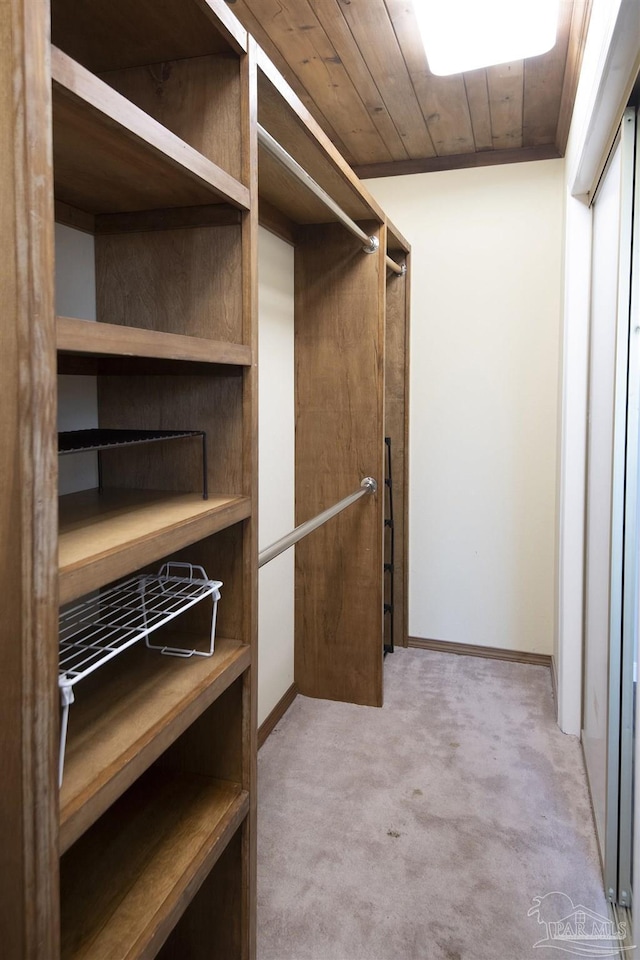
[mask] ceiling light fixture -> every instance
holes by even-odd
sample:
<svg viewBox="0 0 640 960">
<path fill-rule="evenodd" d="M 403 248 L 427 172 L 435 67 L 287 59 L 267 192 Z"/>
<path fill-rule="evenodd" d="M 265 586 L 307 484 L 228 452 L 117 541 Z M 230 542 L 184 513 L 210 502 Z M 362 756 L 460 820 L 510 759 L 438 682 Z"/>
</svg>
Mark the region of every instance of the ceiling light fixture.
<svg viewBox="0 0 640 960">
<path fill-rule="evenodd" d="M 444 76 L 539 55 L 548 51 L 555 45 L 558 25 L 559 0 L 414 0 L 415 10 L 431 73 Z"/>
</svg>

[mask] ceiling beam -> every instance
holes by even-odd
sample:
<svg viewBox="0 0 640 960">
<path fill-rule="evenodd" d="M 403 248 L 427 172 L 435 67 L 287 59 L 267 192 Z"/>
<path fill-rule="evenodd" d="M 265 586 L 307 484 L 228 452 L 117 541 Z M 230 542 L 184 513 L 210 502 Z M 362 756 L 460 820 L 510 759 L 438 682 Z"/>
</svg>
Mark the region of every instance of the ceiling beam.
<svg viewBox="0 0 640 960">
<path fill-rule="evenodd" d="M 402 161 L 357 165 L 352 168 L 357 176 L 362 179 L 434 172 L 449 170 L 550 159 L 558 159 L 561 155 L 553 143 L 523 148 L 509 148 L 454 155 Z"/>
</svg>

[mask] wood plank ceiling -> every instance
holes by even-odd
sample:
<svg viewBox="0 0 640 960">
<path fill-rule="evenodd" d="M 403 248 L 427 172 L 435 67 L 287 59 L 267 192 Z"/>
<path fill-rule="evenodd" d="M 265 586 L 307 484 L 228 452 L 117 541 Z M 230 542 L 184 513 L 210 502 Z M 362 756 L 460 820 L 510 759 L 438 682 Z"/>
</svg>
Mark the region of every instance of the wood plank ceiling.
<svg viewBox="0 0 640 960">
<path fill-rule="evenodd" d="M 411 0 L 227 0 L 245 27 L 253 34 L 339 150 L 361 177 L 384 176 L 563 156 L 565 149 L 592 0 L 561 0 L 557 43 L 551 51 L 541 56 L 447 77 L 435 77 L 429 71 Z"/>
</svg>

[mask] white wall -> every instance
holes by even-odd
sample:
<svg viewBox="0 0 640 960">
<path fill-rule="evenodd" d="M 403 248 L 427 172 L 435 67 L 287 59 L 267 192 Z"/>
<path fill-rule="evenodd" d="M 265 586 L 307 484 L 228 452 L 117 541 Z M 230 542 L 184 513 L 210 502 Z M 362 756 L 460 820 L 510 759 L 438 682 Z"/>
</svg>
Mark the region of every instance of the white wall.
<svg viewBox="0 0 640 960">
<path fill-rule="evenodd" d="M 259 544 L 261 550 L 291 530 L 295 524 L 294 509 L 294 450 L 295 428 L 294 393 L 294 248 L 261 228 L 259 238 Z M 262 723 L 294 681 L 294 548 L 277 557 L 259 571 L 259 657 L 258 724 Z"/>
<path fill-rule="evenodd" d="M 57 315 L 89 320 L 96 320 L 94 237 L 60 224 L 55 224 L 55 261 L 56 311 Z M 58 430 L 90 429 L 98 426 L 97 395 L 96 378 L 83 376 L 58 376 Z M 59 491 L 61 495 L 98 486 L 96 453 L 86 453 L 59 457 Z"/>
<path fill-rule="evenodd" d="M 411 636 L 551 654 L 553 646 L 558 348 L 560 323 L 563 161 L 548 161 L 371 180 L 366 185 L 412 245 L 412 278 L 409 533 L 409 631 Z"/>
</svg>

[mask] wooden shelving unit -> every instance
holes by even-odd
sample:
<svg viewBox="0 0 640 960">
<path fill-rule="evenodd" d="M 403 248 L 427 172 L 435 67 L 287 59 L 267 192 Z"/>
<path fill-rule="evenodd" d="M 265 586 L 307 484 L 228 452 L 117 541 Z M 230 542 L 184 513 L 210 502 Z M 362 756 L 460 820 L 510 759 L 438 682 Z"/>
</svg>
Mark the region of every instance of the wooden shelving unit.
<svg viewBox="0 0 640 960">
<path fill-rule="evenodd" d="M 385 422 L 392 419 L 397 433 L 397 411 L 390 390 L 385 390 L 385 376 L 393 375 L 393 390 L 404 389 L 404 364 L 401 387 L 398 381 L 400 366 L 395 351 L 398 338 L 405 344 L 405 318 L 400 304 L 408 303 L 407 277 L 393 273 L 387 281 L 386 250 L 393 251 L 397 263 L 405 263 L 409 246 L 401 235 L 389 232 L 386 217 L 266 56 L 259 54 L 259 122 L 361 229 L 380 243 L 375 254 L 363 254 L 362 243 L 337 222 L 333 212 L 263 147 L 259 154 L 259 186 L 261 222 L 274 233 L 295 244 L 296 523 L 300 524 L 356 489 L 363 476 L 376 477 L 379 493 L 340 515 L 296 546 L 295 682 L 304 695 L 381 706 L 383 698 L 383 620 L 384 452 Z M 404 585 L 406 538 L 397 550 L 396 572 L 401 596 Z"/>
<path fill-rule="evenodd" d="M 382 478 L 387 224 L 382 212 L 222 0 L 50 0 L 50 6 L 11 0 L 0 10 L 0 229 L 10 256 L 1 258 L 3 393 L 0 409 L 0 468 L 4 498 L 0 515 L 0 569 L 4 589 L 0 721 L 8 735 L 2 745 L 0 916 L 3 956 L 28 960 L 153 958 L 165 960 L 253 960 L 255 953 L 257 574 L 257 293 L 258 167 L 260 171 L 260 216 L 270 228 L 296 243 L 297 519 L 299 523 L 352 491 L 366 474 Z M 382 498 L 378 493 L 297 547 L 298 625 L 296 680 L 303 693 L 375 704 L 382 698 Z M 221 582 L 215 651 L 210 658 L 178 660 L 134 644 L 83 681 L 69 719 L 63 784 L 58 790 L 60 711 L 58 688 L 58 608 L 133 574 L 155 572 L 164 562 L 193 563 Z M 202 445 L 185 440 L 177 457 L 166 443 L 102 451 L 103 492 L 91 489 L 57 497 L 56 373 L 95 377 L 99 429 L 207 433 L 207 500 L 203 500 Z M 56 315 L 55 295 L 54 219 L 94 236 L 96 319 Z M 367 257 L 324 208 L 257 147 L 260 122 L 381 246 Z M 166 646 L 192 646 L 207 635 L 206 612 L 199 603 L 171 622 Z M 393 242 L 406 254 L 408 245 L 395 234 Z"/>
<path fill-rule="evenodd" d="M 28 185 L 39 192 L 28 211 L 13 189 L 21 213 L 10 222 L 40 226 L 26 242 L 31 255 L 44 258 L 33 287 L 48 306 L 19 313 L 38 340 L 23 390 L 33 392 L 17 427 L 31 431 L 41 486 L 31 485 L 36 549 L 43 553 L 33 601 L 38 604 L 36 690 L 15 685 L 38 712 L 24 744 L 35 742 L 39 760 L 33 769 L 35 816 L 48 830 L 33 840 L 38 873 L 24 887 L 39 888 L 33 905 L 23 900 L 13 931 L 2 945 L 8 956 L 46 960 L 153 957 L 169 939 L 180 956 L 211 958 L 214 944 L 224 944 L 224 960 L 249 960 L 255 953 L 256 580 L 257 419 L 255 262 L 257 225 L 255 49 L 223 0 L 149 0 L 75 3 L 51 0 L 51 37 L 46 3 L 31 11 L 29 25 L 19 23 L 16 3 L 8 36 L 22 36 L 28 45 L 24 103 L 38 103 L 37 120 L 21 147 L 11 108 L 0 113 L 3 142 L 13 156 L 42 164 L 42 175 Z M 211 655 L 212 603 L 191 605 L 155 633 L 157 649 L 134 644 L 81 680 L 69 718 L 63 780 L 59 796 L 52 774 L 61 709 L 47 693 L 56 673 L 58 604 L 66 605 L 128 576 L 153 572 L 172 560 L 203 566 L 221 584 L 215 648 Z M 100 451 L 104 490 L 89 489 L 57 498 L 55 464 L 47 458 L 55 438 L 55 371 L 95 377 L 100 430 L 193 433 L 176 451 L 163 443 L 109 446 Z M 53 210 L 61 221 L 94 235 L 97 321 L 54 315 Z M 185 941 L 195 898 L 205 906 L 204 936 L 195 947 Z M 164 648 L 199 650 L 202 644 L 207 657 L 164 657 Z M 221 914 L 213 890 L 236 891 Z M 20 70 L 20 55 L 3 49 L 3 58 Z M 17 814 L 11 797 L 2 807 L 9 820 Z M 19 454 L 21 485 L 30 463 Z M 92 615 L 100 622 L 99 599 L 93 598 Z M 13 785 L 25 797 L 20 776 Z"/>
</svg>

